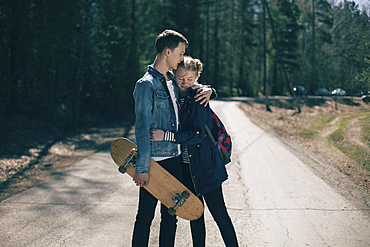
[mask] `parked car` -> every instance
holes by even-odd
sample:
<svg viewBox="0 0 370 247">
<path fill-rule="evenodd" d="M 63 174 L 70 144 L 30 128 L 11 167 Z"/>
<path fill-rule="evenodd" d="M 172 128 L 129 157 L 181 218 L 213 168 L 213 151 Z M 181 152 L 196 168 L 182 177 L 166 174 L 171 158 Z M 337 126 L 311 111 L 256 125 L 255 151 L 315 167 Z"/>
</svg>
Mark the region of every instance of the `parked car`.
<svg viewBox="0 0 370 247">
<path fill-rule="evenodd" d="M 361 92 L 361 100 L 366 103 L 369 103 L 370 101 L 370 91 L 366 91 L 368 92 Z"/>
<path fill-rule="evenodd" d="M 331 95 L 335 96 L 333 95 L 340 96 L 346 96 L 346 91 L 342 89 L 338 88 L 336 89 L 334 89 L 331 93 Z"/>
<path fill-rule="evenodd" d="M 318 96 L 329 96 L 332 94 L 325 88 L 319 88 L 315 91 L 315 95 Z"/>
<path fill-rule="evenodd" d="M 299 95 L 303 96 L 307 95 L 307 89 L 304 88 L 306 87 L 301 86 L 297 86 L 293 88 L 293 92 L 294 91 L 296 95 Z"/>
</svg>

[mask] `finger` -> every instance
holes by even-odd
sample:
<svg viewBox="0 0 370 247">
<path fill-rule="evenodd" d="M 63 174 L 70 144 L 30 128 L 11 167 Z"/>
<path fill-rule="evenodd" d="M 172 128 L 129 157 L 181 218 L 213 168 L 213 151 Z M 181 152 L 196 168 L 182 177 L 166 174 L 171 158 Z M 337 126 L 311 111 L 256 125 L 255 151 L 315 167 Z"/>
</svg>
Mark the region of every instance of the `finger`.
<svg viewBox="0 0 370 247">
<path fill-rule="evenodd" d="M 194 97 L 195 98 L 204 97 L 204 93 L 205 94 L 208 92 L 200 91 L 202 92 L 198 92 Z"/>
<path fill-rule="evenodd" d="M 206 99 L 206 95 L 199 95 L 199 98 L 195 101 L 198 101 Z"/>
</svg>

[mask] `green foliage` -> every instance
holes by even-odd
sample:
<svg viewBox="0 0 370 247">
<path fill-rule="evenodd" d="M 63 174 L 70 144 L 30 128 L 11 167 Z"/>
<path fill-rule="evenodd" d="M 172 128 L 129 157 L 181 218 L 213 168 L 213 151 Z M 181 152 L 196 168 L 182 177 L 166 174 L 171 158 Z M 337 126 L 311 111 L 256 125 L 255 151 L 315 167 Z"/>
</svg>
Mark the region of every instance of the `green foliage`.
<svg viewBox="0 0 370 247">
<path fill-rule="evenodd" d="M 216 88 L 220 96 L 256 96 L 264 94 L 263 75 L 263 62 L 262 1 L 249 0 L 241 1 L 203 1 L 195 0 L 175 1 L 147 0 L 109 0 L 103 1 L 81 0 L 48 1 L 42 0 L 0 1 L 0 121 L 5 122 L 20 116 L 68 129 L 90 122 L 101 123 L 113 119 L 126 117 L 125 113 L 134 111 L 132 92 L 136 82 L 146 71 L 147 67 L 155 58 L 155 37 L 168 27 L 184 34 L 190 43 L 187 53 L 202 60 L 204 66 L 201 81 Z M 293 85 L 304 85 L 312 94 L 317 87 L 324 87 L 330 90 L 339 87 L 354 95 L 361 91 L 369 90 L 370 25 L 368 13 L 360 11 L 356 4 L 346 1 L 332 7 L 326 0 L 273 0 L 268 2 L 288 76 Z M 267 18 L 267 77 L 269 93 L 284 95 L 290 91 L 284 78 L 270 24 Z"/>
<path fill-rule="evenodd" d="M 66 129 L 74 128 L 91 120 L 99 124 L 108 113 L 114 110 L 117 116 L 122 116 L 123 108 L 128 112 L 132 111 L 132 91 L 134 82 L 140 75 L 138 58 L 132 55 L 127 47 L 131 47 L 135 50 L 132 37 L 132 20 L 131 16 L 132 4 L 128 1 L 119 1 L 113 0 L 101 2 L 87 1 L 31 1 L 23 0 L 22 3 L 0 3 L 2 29 L 0 35 L 2 42 L 0 50 L 4 56 L 0 67 L 1 95 L 5 101 L 1 105 L 3 120 L 10 119 L 14 116 L 22 115 L 30 119 L 57 124 Z M 128 67 L 135 65 L 132 69 Z"/>
<path fill-rule="evenodd" d="M 357 79 L 362 85 L 365 90 L 362 90 L 366 92 L 366 89 L 370 89 L 370 55 L 369 57 L 364 59 L 365 61 L 365 66 L 366 66 L 363 71 L 359 73 L 356 77 L 356 81 Z M 368 44 L 369 50 L 370 48 L 370 41 Z"/>
<path fill-rule="evenodd" d="M 301 27 L 298 22 L 301 12 L 297 4 L 293 0 L 293 2 L 286 0 L 277 0 L 276 5 L 271 5 L 272 12 L 276 15 L 274 21 L 280 49 L 285 68 L 289 75 L 293 75 L 294 72 L 299 70 L 299 66 L 297 58 L 299 46 L 298 45 L 298 37 Z M 273 77 L 272 90 L 273 95 L 281 95 L 290 90 L 288 89 L 285 81 L 282 68 L 280 64 L 280 59 L 277 52 L 277 47 L 273 39 L 270 39 L 271 45 L 274 48 L 272 62 L 271 72 Z"/>
<path fill-rule="evenodd" d="M 338 86 L 343 88 L 352 94 L 357 94 L 367 88 L 367 84 L 359 77 L 355 78 L 364 71 L 368 66 L 366 63 L 365 58 L 369 56 L 370 52 L 368 41 L 370 37 L 370 25 L 368 16 L 366 12 L 361 13 L 357 5 L 353 2 L 345 1 L 338 6 L 334 8 L 335 18 L 332 32 L 334 44 L 332 51 L 332 54 L 335 59 L 335 78 Z"/>
</svg>

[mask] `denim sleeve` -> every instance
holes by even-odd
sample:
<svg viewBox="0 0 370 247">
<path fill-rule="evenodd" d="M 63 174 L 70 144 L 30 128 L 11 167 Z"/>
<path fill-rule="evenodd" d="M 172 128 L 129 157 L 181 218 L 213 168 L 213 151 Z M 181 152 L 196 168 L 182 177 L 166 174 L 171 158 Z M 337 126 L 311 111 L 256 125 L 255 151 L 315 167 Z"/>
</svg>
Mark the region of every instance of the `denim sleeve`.
<svg viewBox="0 0 370 247">
<path fill-rule="evenodd" d="M 209 106 L 205 107 L 198 102 L 193 101 L 194 107 L 193 105 L 192 111 L 189 116 L 187 120 L 183 120 L 188 122 L 187 126 L 189 126 L 188 130 L 174 133 L 176 142 L 180 144 L 184 144 L 188 145 L 201 143 L 206 132 L 205 127 L 206 123 L 206 119 L 208 115 L 207 111 L 208 113 Z M 182 125 L 184 125 L 183 122 Z"/>
<path fill-rule="evenodd" d="M 151 119 L 153 106 L 153 92 L 151 88 L 145 81 L 139 81 L 136 85 L 134 92 L 135 106 L 135 113 L 136 117 L 135 122 L 135 135 L 137 143 L 139 154 L 136 164 L 136 174 L 149 173 L 150 163 L 150 136 L 149 131 L 151 123 Z"/>
<path fill-rule="evenodd" d="M 200 84 L 201 87 L 204 88 L 211 88 L 212 92 L 211 97 L 210 95 L 210 100 L 213 100 L 217 98 L 217 94 L 216 89 L 211 87 L 211 85 L 204 85 Z"/>
</svg>

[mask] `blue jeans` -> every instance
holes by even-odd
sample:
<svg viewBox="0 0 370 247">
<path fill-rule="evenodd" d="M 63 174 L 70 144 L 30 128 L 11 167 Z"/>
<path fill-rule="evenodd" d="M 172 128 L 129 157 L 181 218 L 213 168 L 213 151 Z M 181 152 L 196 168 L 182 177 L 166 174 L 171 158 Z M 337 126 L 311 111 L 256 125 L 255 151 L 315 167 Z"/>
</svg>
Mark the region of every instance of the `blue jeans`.
<svg viewBox="0 0 370 247">
<path fill-rule="evenodd" d="M 200 198 L 203 203 L 203 197 L 211 214 L 217 224 L 222 236 L 225 246 L 230 247 L 237 247 L 238 245 L 237 239 L 234 227 L 230 218 L 227 211 L 224 200 L 222 190 L 222 186 L 208 193 Z M 204 214 L 199 219 L 190 222 L 192 238 L 193 242 L 193 247 L 205 247 L 206 239 L 206 235 L 204 219 Z M 183 181 L 184 185 L 188 187 L 195 194 L 195 189 L 191 178 L 188 164 L 183 164 Z"/>
<path fill-rule="evenodd" d="M 134 228 L 132 243 L 132 247 L 143 247 L 148 246 L 150 231 L 150 227 L 155 214 L 155 210 L 158 200 L 148 192 L 148 191 L 141 187 L 140 189 L 138 210 L 135 223 Z M 167 207 L 161 204 L 161 221 L 160 226 L 159 247 L 173 247 L 174 245 L 176 231 L 177 225 L 177 220 L 176 216 L 171 216 L 167 211 Z M 157 162 L 181 182 L 182 174 L 182 166 L 181 157 L 176 157 L 161 161 Z"/>
</svg>

